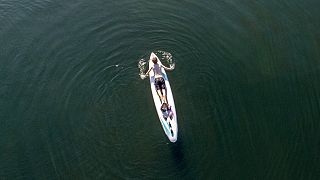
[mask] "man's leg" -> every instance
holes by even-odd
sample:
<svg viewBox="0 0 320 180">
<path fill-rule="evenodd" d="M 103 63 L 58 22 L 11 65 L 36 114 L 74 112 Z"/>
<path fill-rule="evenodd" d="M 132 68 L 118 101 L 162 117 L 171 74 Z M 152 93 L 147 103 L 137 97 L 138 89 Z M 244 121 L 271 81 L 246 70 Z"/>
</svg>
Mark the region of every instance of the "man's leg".
<svg viewBox="0 0 320 180">
<path fill-rule="evenodd" d="M 161 102 L 162 102 L 162 95 L 161 88 L 158 83 L 158 81 L 159 80 L 155 79 L 155 88 L 157 93 L 159 97 Z"/>
<path fill-rule="evenodd" d="M 156 91 L 158 92 L 157 93 L 159 97 L 161 102 L 163 101 L 163 96 L 160 89 Z"/>
<path fill-rule="evenodd" d="M 164 102 L 167 103 L 168 103 L 167 100 L 167 95 L 166 88 L 165 88 L 161 90 L 162 92 L 163 97 L 162 97 Z"/>
</svg>

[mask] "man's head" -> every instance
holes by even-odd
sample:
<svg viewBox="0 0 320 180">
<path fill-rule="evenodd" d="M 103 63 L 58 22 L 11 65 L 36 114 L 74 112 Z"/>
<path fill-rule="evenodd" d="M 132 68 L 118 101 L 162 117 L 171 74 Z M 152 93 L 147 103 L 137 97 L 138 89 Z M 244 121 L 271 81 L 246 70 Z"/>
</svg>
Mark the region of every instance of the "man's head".
<svg viewBox="0 0 320 180">
<path fill-rule="evenodd" d="M 157 62 L 157 58 L 155 57 L 153 57 L 152 61 L 155 65 Z"/>
</svg>

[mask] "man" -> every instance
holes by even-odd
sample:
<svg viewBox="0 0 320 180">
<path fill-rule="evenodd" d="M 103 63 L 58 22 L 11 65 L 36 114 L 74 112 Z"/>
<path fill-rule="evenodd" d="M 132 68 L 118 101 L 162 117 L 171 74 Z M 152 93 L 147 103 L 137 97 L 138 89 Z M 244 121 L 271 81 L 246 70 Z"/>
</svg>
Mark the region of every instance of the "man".
<svg viewBox="0 0 320 180">
<path fill-rule="evenodd" d="M 164 79 L 161 72 L 161 68 L 164 68 L 166 70 L 172 70 L 175 68 L 173 67 L 169 68 L 161 64 L 158 64 L 158 59 L 155 57 L 153 57 L 152 62 L 155 64 L 147 71 L 146 76 L 149 75 L 150 71 L 153 70 L 155 79 L 155 82 L 154 82 L 157 93 L 160 98 L 161 102 L 164 103 L 169 103 L 167 102 L 166 93 L 165 81 Z"/>
</svg>

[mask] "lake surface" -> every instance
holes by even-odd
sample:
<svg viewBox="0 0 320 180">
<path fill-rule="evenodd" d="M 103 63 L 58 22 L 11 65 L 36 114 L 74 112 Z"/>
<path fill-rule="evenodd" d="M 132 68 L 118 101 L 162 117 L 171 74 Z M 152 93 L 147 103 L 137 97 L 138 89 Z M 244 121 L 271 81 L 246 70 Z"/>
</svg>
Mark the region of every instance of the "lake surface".
<svg viewBox="0 0 320 180">
<path fill-rule="evenodd" d="M 71 0 L 67 1 L 57 0 L 0 0 L 0 179 L 199 179 L 320 179 L 320 0 L 246 0 L 188 1 L 118 0 Z M 179 128 L 178 141 L 173 144 L 165 136 L 155 110 L 148 79 L 140 80 L 138 62 L 149 57 L 150 52 L 170 52 L 176 65 L 174 71 L 168 73 L 175 100 Z"/>
</svg>

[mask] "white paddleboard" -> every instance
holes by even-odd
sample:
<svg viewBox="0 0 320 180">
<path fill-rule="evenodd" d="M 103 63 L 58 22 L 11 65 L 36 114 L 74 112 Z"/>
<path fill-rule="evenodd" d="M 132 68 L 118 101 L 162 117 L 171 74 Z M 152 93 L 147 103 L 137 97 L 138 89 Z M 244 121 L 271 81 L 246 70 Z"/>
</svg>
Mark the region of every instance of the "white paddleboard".
<svg viewBox="0 0 320 180">
<path fill-rule="evenodd" d="M 172 113 L 173 111 L 173 115 L 172 119 L 170 118 L 165 119 L 163 116 L 163 112 L 161 110 L 161 102 L 156 90 L 154 83 L 155 82 L 154 73 L 152 69 L 149 74 L 149 75 L 151 90 L 153 98 L 155 105 L 156 111 L 164 131 L 168 138 L 171 142 L 175 142 L 177 141 L 178 129 L 177 120 L 177 116 L 175 107 L 174 100 L 170 84 L 167 76 L 165 71 L 162 67 L 161 70 L 163 77 L 165 81 L 165 85 L 167 90 L 167 97 L 168 103 L 171 107 Z M 150 56 L 149 63 L 149 69 L 155 65 L 152 61 L 153 57 L 156 57 L 158 60 L 158 64 L 162 64 L 159 58 L 152 52 Z"/>
</svg>

